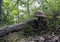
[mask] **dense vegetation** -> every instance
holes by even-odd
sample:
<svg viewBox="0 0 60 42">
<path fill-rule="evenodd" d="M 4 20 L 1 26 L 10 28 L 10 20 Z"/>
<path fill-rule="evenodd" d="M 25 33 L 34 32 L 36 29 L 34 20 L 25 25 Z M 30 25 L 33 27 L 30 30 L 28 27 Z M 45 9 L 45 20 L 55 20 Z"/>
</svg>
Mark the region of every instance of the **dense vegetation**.
<svg viewBox="0 0 60 42">
<path fill-rule="evenodd" d="M 12 24 L 20 23 L 25 21 L 34 17 L 34 13 L 36 10 L 41 10 L 44 11 L 44 13 L 46 14 L 47 17 L 47 22 L 48 22 L 48 28 L 52 32 L 53 29 L 55 32 L 58 28 L 60 26 L 59 20 L 60 21 L 60 16 L 59 15 L 60 15 L 60 0 L 3 0 L 1 4 L 2 4 L 2 12 L 0 14 L 1 17 L 0 18 L 1 18 L 2 22 L 0 26 L 7 26 L 7 25 L 12 25 Z M 29 31 L 31 33 L 33 34 L 32 31 L 31 32 Z M 0 22 L 1 22 L 1 21 Z M 29 29 L 30 30 L 30 29 Z"/>
<path fill-rule="evenodd" d="M 5 25 L 11 25 L 12 24 L 20 23 L 19 23 L 27 20 L 31 18 L 33 18 L 34 13 L 36 10 L 41 10 L 44 11 L 47 17 L 47 20 L 48 20 L 49 29 L 52 29 L 52 28 L 55 29 L 55 26 L 58 27 L 60 23 L 59 22 L 60 21 L 59 18 L 60 18 L 59 13 L 60 13 L 60 0 L 24 0 L 24 1 L 23 0 L 3 0 L 3 2 L 2 2 L 2 26 L 5 26 Z M 51 26 L 55 25 L 54 27 Z M 55 22 L 54 24 L 53 22 Z M 58 15 L 58 18 L 57 18 Z M 53 23 L 53 24 L 52 23 Z"/>
<path fill-rule="evenodd" d="M 2 21 L 3 25 L 8 25 L 16 23 L 23 21 L 24 21 L 29 18 L 32 18 L 34 11 L 40 9 L 38 10 L 42 10 L 46 13 L 44 14 L 51 15 L 58 14 L 59 16 L 60 10 L 60 0 L 37 0 L 39 1 L 35 0 L 28 0 L 30 1 L 26 0 L 22 1 L 24 0 L 3 0 L 2 5 L 2 17 L 3 23 Z"/>
</svg>

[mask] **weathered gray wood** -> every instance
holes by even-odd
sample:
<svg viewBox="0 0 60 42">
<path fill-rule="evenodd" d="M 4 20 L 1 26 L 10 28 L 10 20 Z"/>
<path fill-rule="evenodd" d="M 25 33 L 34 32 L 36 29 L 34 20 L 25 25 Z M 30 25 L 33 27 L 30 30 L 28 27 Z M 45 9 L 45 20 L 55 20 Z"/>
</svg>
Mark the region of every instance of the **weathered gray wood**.
<svg viewBox="0 0 60 42">
<path fill-rule="evenodd" d="M 2 23 L 2 1 L 4 0 L 0 0 L 0 26 Z"/>
<path fill-rule="evenodd" d="M 4 36 L 10 33 L 21 31 L 23 29 L 29 24 L 33 22 L 33 21 L 37 19 L 35 18 L 31 19 L 30 19 L 24 22 L 17 24 L 7 26 L 0 28 L 0 37 Z"/>
</svg>

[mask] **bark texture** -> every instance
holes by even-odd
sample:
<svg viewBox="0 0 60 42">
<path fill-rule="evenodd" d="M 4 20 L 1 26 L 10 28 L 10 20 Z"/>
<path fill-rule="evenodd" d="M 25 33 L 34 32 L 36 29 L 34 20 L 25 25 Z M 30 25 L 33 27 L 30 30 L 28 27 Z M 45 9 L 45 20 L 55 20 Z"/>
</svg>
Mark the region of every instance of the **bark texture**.
<svg viewBox="0 0 60 42">
<path fill-rule="evenodd" d="M 33 21 L 37 19 L 35 18 L 31 19 L 30 19 L 24 22 L 17 24 L 7 26 L 0 28 L 0 37 L 2 37 L 10 33 L 21 31 L 23 29 L 29 24 L 33 22 Z"/>
</svg>

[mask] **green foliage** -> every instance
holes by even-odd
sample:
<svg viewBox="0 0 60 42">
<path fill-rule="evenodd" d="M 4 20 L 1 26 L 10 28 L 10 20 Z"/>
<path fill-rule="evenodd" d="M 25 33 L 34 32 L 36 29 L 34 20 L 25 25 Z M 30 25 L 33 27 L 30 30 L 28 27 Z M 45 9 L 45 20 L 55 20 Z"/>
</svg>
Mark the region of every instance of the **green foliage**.
<svg viewBox="0 0 60 42">
<path fill-rule="evenodd" d="M 6 0 L 3 0 L 2 10 L 3 22 L 3 26 L 4 24 L 7 25 L 16 23 L 21 22 L 27 19 L 32 18 L 32 12 L 33 14 L 32 10 L 30 14 L 29 15 L 27 10 L 28 4 L 28 0 L 22 1 L 24 0 L 8 0 L 10 1 Z M 32 4 L 33 0 L 31 0 L 29 4 Z"/>
<path fill-rule="evenodd" d="M 33 18 L 34 13 L 36 10 L 40 10 L 44 11 L 47 16 L 47 18 L 48 30 L 47 29 L 48 33 L 53 33 L 51 32 L 57 31 L 55 30 L 59 28 L 58 27 L 60 24 L 60 16 L 59 17 L 58 15 L 60 15 L 60 4 L 60 0 L 29 0 L 29 3 L 28 0 L 3 0 L 2 7 L 2 21 L 3 19 L 2 23 L 3 21 L 3 26 L 8 25 L 14 24 L 18 23 L 23 22 L 26 20 L 31 19 L 29 18 Z M 31 25 L 27 25 L 27 29 L 26 27 L 24 30 L 23 29 L 21 33 L 25 36 L 32 36 L 33 35 L 34 37 L 35 34 L 32 30 L 33 26 L 32 28 Z M 52 20 L 54 19 L 53 15 L 54 15 L 57 14 L 58 17 L 58 19 L 56 20 Z M 13 35 L 14 41 L 13 39 L 11 39 L 15 42 L 14 40 L 15 40 L 17 41 L 15 36 L 14 38 L 15 35 L 16 34 Z M 46 32 L 45 30 L 44 32 Z M 8 40 L 10 39 L 6 39 Z M 11 41 L 7 41 L 9 42 Z M 20 34 L 19 35 L 20 37 Z M 5 36 L 5 38 L 6 38 L 6 37 Z M 3 42 L 3 41 L 2 40 L 2 42 Z"/>
<path fill-rule="evenodd" d="M 60 5 L 60 0 L 43 0 L 42 3 L 42 10 L 45 11 L 46 14 L 57 14 L 55 13 L 59 14 L 60 10 L 59 6 L 60 7 L 59 3 Z"/>
<path fill-rule="evenodd" d="M 54 23 L 53 17 L 54 19 L 53 15 L 57 14 L 58 15 L 60 15 L 60 0 L 28 0 L 30 1 L 26 0 L 3 0 L 2 9 L 2 14 L 3 18 L 2 16 L 3 24 L 4 25 L 9 25 L 21 22 L 27 20 L 31 18 L 33 18 L 33 17 L 35 10 L 40 10 L 44 11 L 47 16 L 48 19 L 49 29 L 53 30 L 52 29 L 52 25 L 51 25 L 53 21 Z M 58 19 L 58 22 L 56 19 L 57 23 L 54 25 L 58 25 L 60 20 Z M 60 16 L 58 17 L 59 19 Z M 51 16 L 50 17 L 50 15 L 51 15 Z M 30 27 L 30 29 L 31 29 L 31 28 Z M 30 30 L 29 31 L 30 33 Z"/>
</svg>

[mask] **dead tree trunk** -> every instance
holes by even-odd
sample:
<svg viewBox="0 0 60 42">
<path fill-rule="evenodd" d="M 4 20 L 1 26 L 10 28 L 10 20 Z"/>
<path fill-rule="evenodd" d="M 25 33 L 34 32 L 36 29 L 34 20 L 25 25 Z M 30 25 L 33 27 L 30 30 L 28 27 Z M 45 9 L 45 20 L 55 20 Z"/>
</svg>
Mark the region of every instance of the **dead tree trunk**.
<svg viewBox="0 0 60 42">
<path fill-rule="evenodd" d="M 36 18 L 32 18 L 34 19 L 31 19 L 27 21 L 17 24 L 13 25 L 11 25 L 4 27 L 0 28 L 0 37 L 4 36 L 10 33 L 21 31 L 22 29 L 26 28 L 27 25 L 31 23 L 35 20 L 36 20 Z"/>
<path fill-rule="evenodd" d="M 0 26 L 2 23 L 2 0 L 0 0 Z"/>
</svg>

